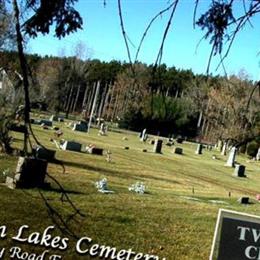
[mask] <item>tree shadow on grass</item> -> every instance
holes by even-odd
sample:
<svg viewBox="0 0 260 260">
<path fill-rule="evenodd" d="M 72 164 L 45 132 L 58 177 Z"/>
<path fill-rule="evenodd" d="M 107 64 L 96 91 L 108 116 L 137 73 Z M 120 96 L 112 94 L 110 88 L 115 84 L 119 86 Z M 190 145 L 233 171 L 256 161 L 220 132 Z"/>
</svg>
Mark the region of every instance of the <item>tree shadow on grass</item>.
<svg viewBox="0 0 260 260">
<path fill-rule="evenodd" d="M 179 182 L 165 178 L 154 176 L 149 174 L 145 175 L 140 173 L 140 175 L 134 174 L 123 174 L 122 172 L 115 170 L 108 169 L 100 167 L 93 166 L 86 164 L 74 162 L 63 161 L 65 167 L 66 166 L 73 167 L 86 170 L 98 172 L 101 172 L 108 175 L 123 178 L 128 180 L 133 179 L 140 181 L 143 181 L 143 179 L 149 179 L 157 181 L 161 181 L 166 182 L 170 184 L 180 184 L 180 182 Z"/>
<path fill-rule="evenodd" d="M 42 190 L 50 192 L 60 193 L 59 194 L 66 192 L 67 194 L 80 195 L 85 195 L 85 193 L 73 190 L 68 189 L 64 189 L 63 192 L 61 189 L 54 187 L 53 188 L 50 184 L 49 186 L 43 188 Z"/>
</svg>

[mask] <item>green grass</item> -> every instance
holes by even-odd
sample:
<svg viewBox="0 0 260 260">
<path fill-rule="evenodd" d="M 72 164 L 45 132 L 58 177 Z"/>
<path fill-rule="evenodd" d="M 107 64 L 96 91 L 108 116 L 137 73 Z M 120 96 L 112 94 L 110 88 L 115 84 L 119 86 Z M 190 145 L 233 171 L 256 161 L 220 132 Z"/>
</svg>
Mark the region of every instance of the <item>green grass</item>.
<svg viewBox="0 0 260 260">
<path fill-rule="evenodd" d="M 162 258 L 183 260 L 188 259 L 208 259 L 212 241 L 218 209 L 223 208 L 255 214 L 260 214 L 260 204 L 254 200 L 256 194 L 260 192 L 260 176 L 259 163 L 248 162 L 246 157 L 238 156 L 237 161 L 245 165 L 248 178 L 236 178 L 232 176 L 233 169 L 224 166 L 226 159 L 217 150 L 210 151 L 204 150 L 202 155 L 195 155 L 196 144 L 187 143 L 174 145 L 183 147 L 184 155 L 176 155 L 172 153 L 172 147 L 163 146 L 163 154 L 152 154 L 152 145 L 140 142 L 137 133 L 119 133 L 109 132 L 107 136 L 98 136 L 96 129 L 91 129 L 90 134 L 73 131 L 58 122 L 64 132 L 64 139 L 79 141 L 83 144 L 92 144 L 111 151 L 112 162 L 108 163 L 105 156 L 100 156 L 57 150 L 56 157 L 64 162 L 66 173 L 62 173 L 62 167 L 50 163 L 48 169 L 49 174 L 53 176 L 64 186 L 75 205 L 84 213 L 85 217 L 78 216 L 68 224 L 79 237 L 87 236 L 93 239 L 94 243 L 103 244 L 123 249 L 131 248 L 136 252 L 155 254 Z M 38 190 L 12 190 L 0 185 L 1 207 L 0 224 L 8 226 L 8 238 L 1 240 L 1 247 L 8 247 L 12 244 L 11 239 L 21 225 L 28 224 L 31 231 L 42 231 L 49 225 L 53 223 L 49 216 L 46 206 L 40 197 Z M 73 212 L 67 203 L 60 200 L 61 194 L 53 181 L 48 179 L 51 184 L 52 190 L 42 192 L 52 206 L 65 218 Z M 36 135 L 45 146 L 52 149 L 56 149 L 55 145 L 48 140 L 53 137 L 53 130 L 42 130 L 38 125 L 33 128 Z M 105 195 L 97 192 L 94 183 L 104 177 L 108 178 L 108 186 L 116 193 Z M 74 245 L 75 241 L 70 237 L 69 249 L 64 252 L 56 251 L 67 259 L 94 259 L 87 256 L 81 257 L 75 253 Z M 11 172 L 15 170 L 17 158 L 13 157 L 0 156 L 0 172 L 8 168 Z M 128 192 L 128 187 L 137 181 L 143 181 L 149 190 L 146 195 L 140 195 Z M 247 206 L 238 204 L 237 199 L 241 196 L 249 196 L 254 203 Z M 21 247 L 28 251 L 41 253 L 45 248 L 23 244 Z M 22 147 L 22 135 L 14 133 L 15 140 L 14 147 Z M 227 204 L 216 204 L 210 200 L 221 200 Z M 217 155 L 218 160 L 211 159 L 213 154 Z M 63 236 L 60 231 L 56 229 L 55 234 Z M 129 140 L 121 140 L 125 135 Z M 125 145 L 131 149 L 125 150 Z M 141 151 L 147 149 L 147 154 Z M 231 197 L 227 196 L 231 191 Z M 193 201 L 191 197 L 198 199 Z"/>
</svg>

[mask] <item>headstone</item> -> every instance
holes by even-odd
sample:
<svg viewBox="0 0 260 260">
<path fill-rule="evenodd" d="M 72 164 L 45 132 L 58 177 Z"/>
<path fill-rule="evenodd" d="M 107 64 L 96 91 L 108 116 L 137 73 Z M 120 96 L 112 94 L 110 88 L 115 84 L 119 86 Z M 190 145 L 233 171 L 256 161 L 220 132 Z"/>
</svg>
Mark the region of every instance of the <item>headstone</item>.
<svg viewBox="0 0 260 260">
<path fill-rule="evenodd" d="M 221 155 L 225 156 L 226 154 L 227 146 L 227 142 L 224 142 L 221 153 Z"/>
<path fill-rule="evenodd" d="M 74 125 L 72 129 L 73 131 L 77 131 L 86 132 L 87 130 L 87 128 L 85 124 L 75 123 L 74 124 Z"/>
<path fill-rule="evenodd" d="M 54 121 L 58 121 L 58 116 L 56 115 L 52 115 L 49 120 L 53 122 Z"/>
<path fill-rule="evenodd" d="M 153 151 L 155 153 L 161 153 L 163 140 L 159 139 L 156 139 L 154 144 Z"/>
<path fill-rule="evenodd" d="M 56 151 L 54 150 L 52 150 L 46 149 L 40 146 L 38 146 L 35 150 L 35 154 L 38 159 L 43 159 L 49 161 L 50 161 L 54 160 Z"/>
<path fill-rule="evenodd" d="M 61 145 L 61 149 L 66 150 L 75 151 L 80 152 L 81 150 L 81 144 L 73 141 L 66 141 Z"/>
<path fill-rule="evenodd" d="M 19 157 L 15 175 L 13 179 L 10 177 L 6 178 L 6 183 L 9 188 L 30 188 L 41 187 L 45 185 L 45 182 L 44 182 L 47 170 L 47 168 L 48 164 L 46 160 L 37 159 L 35 158 L 23 157 Z"/>
<path fill-rule="evenodd" d="M 47 126 L 52 127 L 52 121 L 46 119 L 42 119 L 41 121 L 40 119 L 40 124 L 43 125 Z"/>
<path fill-rule="evenodd" d="M 145 128 L 142 132 L 140 139 L 141 141 L 145 141 L 146 139 L 146 130 Z"/>
<path fill-rule="evenodd" d="M 230 167 L 234 167 L 235 165 L 235 160 L 237 149 L 236 147 L 232 147 L 230 151 L 228 159 L 226 164 L 224 165 Z"/>
<path fill-rule="evenodd" d="M 238 202 L 241 204 L 249 204 L 249 197 L 242 197 L 238 199 Z"/>
<path fill-rule="evenodd" d="M 99 133 L 99 135 L 103 135 L 102 136 L 106 135 L 106 127 L 105 123 L 101 123 Z"/>
<path fill-rule="evenodd" d="M 246 177 L 245 172 L 245 167 L 246 166 L 237 164 L 235 165 L 234 176 L 239 177 Z"/>
<path fill-rule="evenodd" d="M 203 146 L 202 144 L 198 144 L 197 147 L 196 152 L 195 153 L 199 155 L 202 154 Z"/>
<path fill-rule="evenodd" d="M 221 153 L 223 146 L 223 141 L 222 140 L 218 140 L 217 147 Z"/>
<path fill-rule="evenodd" d="M 180 144 L 183 143 L 184 139 L 180 137 L 179 136 L 176 140 L 176 142 Z"/>
<path fill-rule="evenodd" d="M 256 160 L 259 161 L 260 161 L 260 146 L 259 148 L 256 156 Z"/>
<path fill-rule="evenodd" d="M 179 147 L 176 147 L 174 151 L 175 155 L 176 154 L 182 155 L 183 153 L 183 149 Z"/>
<path fill-rule="evenodd" d="M 88 149 L 88 152 L 91 154 L 99 155 L 103 155 L 103 149 L 95 147 L 92 147 Z"/>
</svg>

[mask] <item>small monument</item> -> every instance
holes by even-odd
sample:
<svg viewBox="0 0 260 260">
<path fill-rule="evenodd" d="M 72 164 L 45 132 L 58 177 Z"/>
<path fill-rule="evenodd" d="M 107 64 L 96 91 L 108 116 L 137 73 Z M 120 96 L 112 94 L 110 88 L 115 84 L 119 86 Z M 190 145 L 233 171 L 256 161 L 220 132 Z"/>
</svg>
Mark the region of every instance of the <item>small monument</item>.
<svg viewBox="0 0 260 260">
<path fill-rule="evenodd" d="M 227 142 L 224 142 L 221 153 L 221 155 L 226 156 L 227 146 Z"/>
<path fill-rule="evenodd" d="M 230 151 L 228 159 L 226 164 L 224 165 L 230 167 L 235 167 L 235 160 L 237 149 L 236 147 L 232 147 Z"/>
<path fill-rule="evenodd" d="M 236 164 L 237 165 L 235 165 L 234 176 L 239 177 L 246 177 L 245 172 L 245 168 L 247 168 L 243 165 Z"/>
<path fill-rule="evenodd" d="M 182 155 L 183 153 L 183 149 L 179 147 L 176 147 L 174 151 L 175 155 L 176 154 Z"/>
<path fill-rule="evenodd" d="M 41 125 L 52 127 L 52 121 L 46 119 L 42 119 L 40 122 Z"/>
<path fill-rule="evenodd" d="M 67 150 L 79 152 L 81 151 L 81 144 L 73 141 L 66 141 L 61 145 L 61 149 L 63 150 Z"/>
<path fill-rule="evenodd" d="M 99 135 L 103 136 L 107 135 L 106 134 L 107 129 L 105 123 L 101 123 L 99 133 Z"/>
<path fill-rule="evenodd" d="M 259 161 L 260 161 L 260 146 L 259 148 L 256 156 L 256 160 Z"/>
<path fill-rule="evenodd" d="M 147 138 L 146 131 L 146 129 L 144 129 L 141 134 L 140 139 L 141 141 L 145 142 Z"/>
<path fill-rule="evenodd" d="M 156 139 L 154 144 L 153 151 L 155 153 L 161 153 L 163 140 L 159 139 Z"/>
<path fill-rule="evenodd" d="M 49 120 L 53 122 L 54 121 L 58 121 L 58 116 L 56 115 L 52 115 Z"/>
<path fill-rule="evenodd" d="M 79 122 L 81 123 L 74 123 L 73 129 L 71 130 L 76 131 L 86 132 L 87 130 L 87 125 L 83 123 Z"/>
<path fill-rule="evenodd" d="M 203 146 L 202 144 L 198 144 L 197 147 L 196 152 L 195 153 L 199 155 L 202 154 Z"/>
</svg>

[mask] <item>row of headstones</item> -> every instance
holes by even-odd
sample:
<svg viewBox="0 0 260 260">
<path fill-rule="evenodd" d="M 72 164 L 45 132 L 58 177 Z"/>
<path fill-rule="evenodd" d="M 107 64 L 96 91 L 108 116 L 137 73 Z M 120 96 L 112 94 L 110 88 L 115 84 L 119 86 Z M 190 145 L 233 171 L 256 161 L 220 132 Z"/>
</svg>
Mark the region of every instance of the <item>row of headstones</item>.
<svg viewBox="0 0 260 260">
<path fill-rule="evenodd" d="M 230 152 L 226 165 L 226 166 L 231 167 L 235 167 L 234 175 L 238 177 L 246 177 L 245 172 L 245 166 L 243 165 L 237 164 L 236 165 L 235 160 L 237 149 L 236 147 L 233 147 Z M 155 139 L 153 151 L 155 153 L 161 153 L 162 146 L 163 140 L 159 139 L 157 139 L 156 141 Z M 197 147 L 197 148 L 195 153 L 199 155 L 200 154 L 202 154 L 203 146 L 202 144 L 198 144 Z M 182 148 L 176 147 L 174 151 L 175 154 L 182 154 L 183 152 Z"/>
<path fill-rule="evenodd" d="M 160 153 L 162 152 L 162 148 L 163 140 L 159 139 L 157 139 L 154 141 L 153 152 L 156 153 Z M 183 149 L 179 147 L 177 147 L 174 149 L 174 153 L 177 154 L 183 154 Z"/>
<path fill-rule="evenodd" d="M 103 150 L 102 148 L 98 148 L 94 146 L 84 146 L 81 144 L 77 142 L 71 141 L 66 141 L 60 145 L 60 147 L 62 150 L 66 150 L 78 152 L 86 152 L 92 154 L 99 155 L 103 155 Z"/>
</svg>

